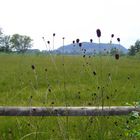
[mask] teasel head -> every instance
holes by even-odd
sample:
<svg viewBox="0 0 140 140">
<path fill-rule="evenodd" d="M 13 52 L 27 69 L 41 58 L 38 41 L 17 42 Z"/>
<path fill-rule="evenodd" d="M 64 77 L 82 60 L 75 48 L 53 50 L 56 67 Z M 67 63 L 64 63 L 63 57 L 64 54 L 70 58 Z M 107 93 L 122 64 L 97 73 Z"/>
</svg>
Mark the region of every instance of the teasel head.
<svg viewBox="0 0 140 140">
<path fill-rule="evenodd" d="M 80 39 L 76 39 L 76 43 L 79 43 L 80 41 Z"/>
<path fill-rule="evenodd" d="M 93 41 L 93 39 L 90 39 L 90 43 L 94 42 Z"/>
<path fill-rule="evenodd" d="M 99 39 L 99 43 L 100 43 L 101 31 L 102 30 L 98 29 L 96 31 L 97 36 Z"/>
<path fill-rule="evenodd" d="M 79 43 L 79 47 L 82 47 L 82 43 Z"/>
<path fill-rule="evenodd" d="M 111 34 L 111 38 L 115 37 L 114 36 L 114 34 Z"/>
<path fill-rule="evenodd" d="M 120 45 L 120 38 L 117 38 L 117 40 L 119 43 Z"/>
<path fill-rule="evenodd" d="M 32 70 L 35 70 L 35 65 L 32 64 L 31 66 Z"/>
<path fill-rule="evenodd" d="M 53 33 L 53 38 L 55 35 L 55 33 Z"/>
<path fill-rule="evenodd" d="M 64 48 L 64 43 L 65 37 L 62 37 L 63 42 L 63 46 Z"/>
<path fill-rule="evenodd" d="M 48 44 L 50 44 L 50 41 L 47 41 Z"/>
<path fill-rule="evenodd" d="M 119 56 L 120 57 L 118 53 L 115 54 L 115 59 L 118 60 L 119 60 Z"/>
<path fill-rule="evenodd" d="M 100 29 L 97 29 L 96 32 L 98 38 L 102 37 L 101 36 L 101 32 Z"/>
<path fill-rule="evenodd" d="M 73 40 L 72 43 L 75 44 L 75 40 Z"/>
</svg>

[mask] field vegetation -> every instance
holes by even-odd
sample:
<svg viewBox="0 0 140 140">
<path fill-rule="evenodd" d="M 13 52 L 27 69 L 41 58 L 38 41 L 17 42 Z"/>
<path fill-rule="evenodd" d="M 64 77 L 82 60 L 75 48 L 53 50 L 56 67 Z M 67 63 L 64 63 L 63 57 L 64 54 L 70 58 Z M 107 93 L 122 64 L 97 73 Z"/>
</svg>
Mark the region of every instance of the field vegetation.
<svg viewBox="0 0 140 140">
<path fill-rule="evenodd" d="M 83 55 L 75 56 L 40 55 L 38 56 L 22 54 L 24 55 L 10 55 L 0 54 L 0 106 L 44 106 L 48 107 L 59 106 L 122 106 L 129 105 L 139 105 L 140 97 L 140 89 L 139 85 L 140 81 L 140 58 L 123 56 L 116 60 L 114 56 L 87 56 Z M 0 117 L 0 140 L 29 140 L 33 139 L 40 140 L 46 139 L 53 140 L 105 140 L 140 139 L 140 125 L 139 116 L 136 117 L 131 114 L 127 116 L 87 117 L 30 117 Z"/>
</svg>

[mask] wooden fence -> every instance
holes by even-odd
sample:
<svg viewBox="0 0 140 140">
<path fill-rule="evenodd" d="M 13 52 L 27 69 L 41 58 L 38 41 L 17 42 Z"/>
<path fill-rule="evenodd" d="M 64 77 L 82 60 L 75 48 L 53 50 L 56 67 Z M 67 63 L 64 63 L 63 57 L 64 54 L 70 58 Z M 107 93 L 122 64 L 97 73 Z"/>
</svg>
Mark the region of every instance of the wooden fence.
<svg viewBox="0 0 140 140">
<path fill-rule="evenodd" d="M 20 107 L 0 106 L 0 116 L 108 116 L 123 115 L 127 115 L 133 111 L 135 111 L 140 112 L 140 107 L 128 106 L 115 106 L 107 107 L 109 106 L 99 107 Z"/>
</svg>

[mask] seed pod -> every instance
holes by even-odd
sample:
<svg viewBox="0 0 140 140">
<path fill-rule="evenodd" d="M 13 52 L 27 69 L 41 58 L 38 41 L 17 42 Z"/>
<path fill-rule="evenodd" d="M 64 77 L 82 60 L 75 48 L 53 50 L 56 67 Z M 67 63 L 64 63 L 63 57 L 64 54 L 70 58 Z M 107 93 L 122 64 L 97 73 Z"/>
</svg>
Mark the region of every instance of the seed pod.
<svg viewBox="0 0 140 140">
<path fill-rule="evenodd" d="M 75 44 L 75 43 L 74 39 L 72 43 Z"/>
<path fill-rule="evenodd" d="M 82 43 L 79 43 L 79 47 L 82 47 Z"/>
<path fill-rule="evenodd" d="M 96 73 L 97 72 L 93 71 L 93 75 L 96 75 Z"/>
<path fill-rule="evenodd" d="M 53 36 L 55 36 L 55 33 L 53 33 Z"/>
<path fill-rule="evenodd" d="M 114 34 L 111 34 L 111 38 L 115 37 L 114 36 Z"/>
<path fill-rule="evenodd" d="M 50 44 L 50 41 L 47 41 L 48 44 Z"/>
<path fill-rule="evenodd" d="M 118 60 L 119 58 L 119 54 L 117 52 L 115 55 L 115 59 Z"/>
<path fill-rule="evenodd" d="M 100 29 L 98 29 L 96 30 L 97 36 L 98 37 L 100 38 L 101 37 L 101 33 Z"/>
<path fill-rule="evenodd" d="M 93 41 L 91 38 L 90 40 L 91 44 Z"/>
<path fill-rule="evenodd" d="M 80 41 L 80 39 L 76 39 L 76 43 L 79 43 Z"/>
<path fill-rule="evenodd" d="M 117 38 L 117 41 L 120 42 L 120 38 Z"/>
<path fill-rule="evenodd" d="M 35 68 L 35 66 L 33 65 L 31 65 L 32 70 L 36 69 Z"/>
</svg>

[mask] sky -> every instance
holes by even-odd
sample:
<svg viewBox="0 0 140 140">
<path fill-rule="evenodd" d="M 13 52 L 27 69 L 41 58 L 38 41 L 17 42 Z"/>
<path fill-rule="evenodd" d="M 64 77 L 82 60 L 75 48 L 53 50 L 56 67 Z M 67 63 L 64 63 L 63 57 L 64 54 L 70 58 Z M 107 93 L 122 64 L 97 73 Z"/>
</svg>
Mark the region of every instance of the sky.
<svg viewBox="0 0 140 140">
<path fill-rule="evenodd" d="M 124 47 L 128 48 L 135 43 L 137 39 L 140 39 L 140 0 L 0 0 L 0 26 L 3 30 L 3 34 L 11 35 L 16 33 L 29 36 L 33 39 L 33 47 L 41 50 L 45 50 L 46 48 L 45 44 L 42 38 L 43 36 L 46 41 L 50 40 L 51 44 L 51 50 L 53 47 L 52 43 L 53 39 L 53 33 L 57 34 L 56 35 L 54 41 L 54 47 L 55 49 L 63 45 L 63 41 L 62 38 L 65 37 L 65 45 L 70 43 L 78 38 L 79 38 L 81 42 L 86 41 L 88 42 L 92 37 L 94 43 L 99 41 L 96 35 L 96 29 L 100 29 L 102 34 L 101 39 L 101 43 L 106 43 L 110 42 L 111 34 L 114 34 L 113 43 L 117 43 L 116 37 L 121 39 L 121 43 Z"/>
</svg>

